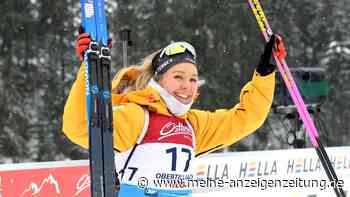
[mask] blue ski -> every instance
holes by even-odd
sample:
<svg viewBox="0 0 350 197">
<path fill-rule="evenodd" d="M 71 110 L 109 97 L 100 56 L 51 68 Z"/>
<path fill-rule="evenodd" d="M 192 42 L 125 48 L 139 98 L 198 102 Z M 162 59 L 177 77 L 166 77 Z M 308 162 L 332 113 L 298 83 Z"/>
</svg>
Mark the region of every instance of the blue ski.
<svg viewBox="0 0 350 197">
<path fill-rule="evenodd" d="M 89 139 L 90 168 L 91 182 L 91 197 L 115 197 L 115 169 L 114 162 L 113 139 L 112 110 L 111 101 L 110 64 L 110 50 L 107 46 L 108 40 L 108 36 L 105 12 L 104 7 L 104 0 L 81 0 L 82 25 L 86 32 L 90 34 L 92 41 L 89 46 L 84 55 L 85 74 L 86 86 L 87 113 L 88 117 Z"/>
</svg>

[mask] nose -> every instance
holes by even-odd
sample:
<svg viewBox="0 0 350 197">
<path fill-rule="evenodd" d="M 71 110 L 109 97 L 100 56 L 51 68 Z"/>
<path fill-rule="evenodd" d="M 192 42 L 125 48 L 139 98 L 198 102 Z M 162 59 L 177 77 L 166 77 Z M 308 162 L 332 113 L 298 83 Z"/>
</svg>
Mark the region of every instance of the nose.
<svg viewBox="0 0 350 197">
<path fill-rule="evenodd" d="M 191 85 L 191 82 L 187 80 L 183 80 L 181 83 L 181 87 L 180 85 L 181 89 L 186 89 L 184 90 L 190 89 Z"/>
</svg>

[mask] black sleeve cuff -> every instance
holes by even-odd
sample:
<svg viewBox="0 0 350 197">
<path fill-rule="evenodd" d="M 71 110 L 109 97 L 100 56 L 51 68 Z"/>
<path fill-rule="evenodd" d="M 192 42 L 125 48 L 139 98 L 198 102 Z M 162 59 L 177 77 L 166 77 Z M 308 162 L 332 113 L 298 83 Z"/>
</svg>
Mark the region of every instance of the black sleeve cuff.
<svg viewBox="0 0 350 197">
<path fill-rule="evenodd" d="M 256 69 L 256 70 L 261 76 L 265 76 L 270 74 L 273 73 L 276 67 L 277 66 L 273 64 L 269 64 L 267 65 L 258 65 Z"/>
</svg>

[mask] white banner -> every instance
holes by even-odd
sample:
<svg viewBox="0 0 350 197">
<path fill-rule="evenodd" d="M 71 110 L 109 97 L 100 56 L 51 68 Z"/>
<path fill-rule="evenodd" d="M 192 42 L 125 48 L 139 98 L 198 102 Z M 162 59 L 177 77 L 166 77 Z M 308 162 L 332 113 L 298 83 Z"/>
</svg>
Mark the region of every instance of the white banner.
<svg viewBox="0 0 350 197">
<path fill-rule="evenodd" d="M 350 191 L 350 147 L 336 147 L 334 148 L 327 148 L 327 152 L 331 162 L 338 176 L 339 182 L 335 183 L 330 182 L 314 149 L 299 149 L 266 151 L 244 152 L 215 154 L 208 155 L 197 160 L 197 177 L 203 180 L 201 185 L 197 183 L 194 196 L 241 196 L 239 195 L 249 196 L 270 197 L 275 196 L 296 197 L 327 197 L 336 196 L 332 187 L 332 184 L 338 184 L 338 186 L 342 186 L 345 191 Z"/>
</svg>

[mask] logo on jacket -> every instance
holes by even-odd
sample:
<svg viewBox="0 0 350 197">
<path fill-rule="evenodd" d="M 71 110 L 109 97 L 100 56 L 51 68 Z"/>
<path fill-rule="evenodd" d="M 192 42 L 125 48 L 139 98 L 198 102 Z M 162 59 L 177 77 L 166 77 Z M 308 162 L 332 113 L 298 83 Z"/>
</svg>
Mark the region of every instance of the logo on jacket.
<svg viewBox="0 0 350 197">
<path fill-rule="evenodd" d="M 162 140 L 163 139 L 174 135 L 178 135 L 182 134 L 184 135 L 188 135 L 192 136 L 192 130 L 188 127 L 180 122 L 175 123 L 173 122 L 169 122 L 163 126 L 160 131 L 160 136 L 158 139 L 158 140 Z"/>
</svg>

